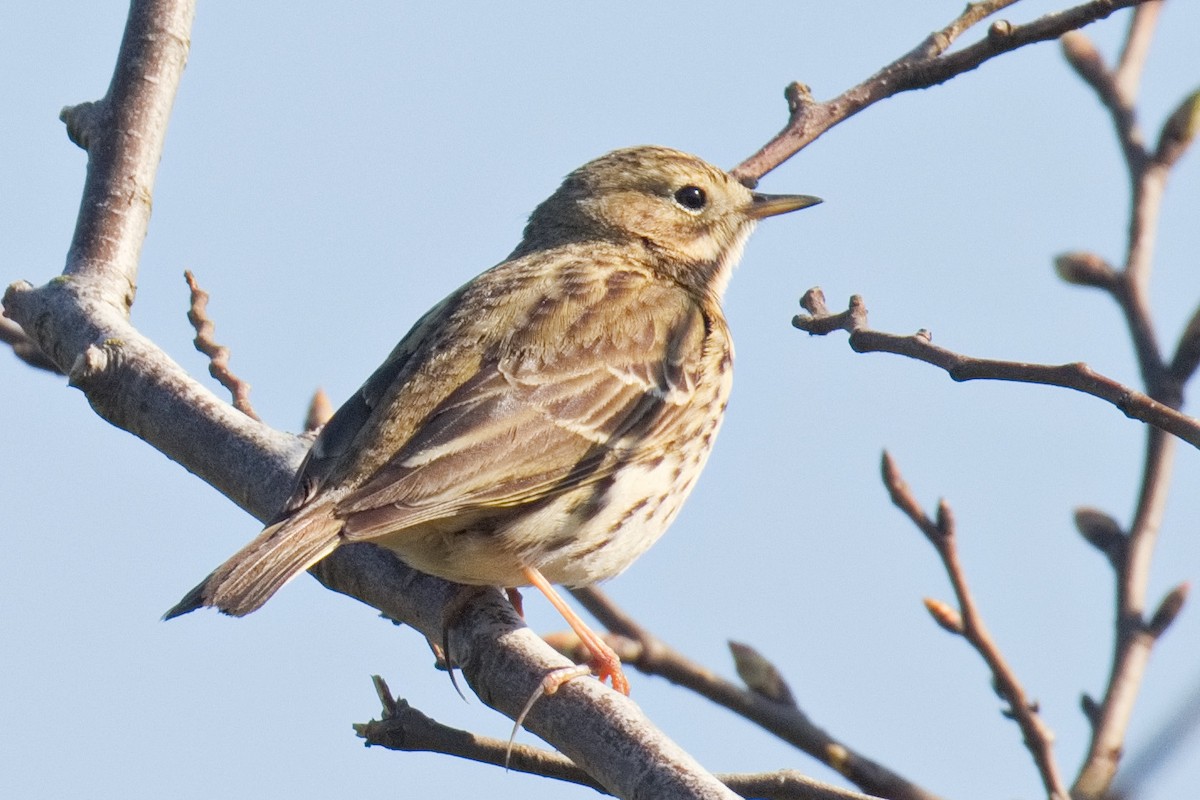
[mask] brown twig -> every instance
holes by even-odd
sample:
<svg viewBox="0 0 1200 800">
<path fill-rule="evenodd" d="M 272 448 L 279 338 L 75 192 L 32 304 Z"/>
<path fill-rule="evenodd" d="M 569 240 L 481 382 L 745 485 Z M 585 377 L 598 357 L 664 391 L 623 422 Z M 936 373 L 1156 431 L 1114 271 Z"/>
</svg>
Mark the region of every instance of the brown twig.
<svg viewBox="0 0 1200 800">
<path fill-rule="evenodd" d="M 805 293 L 800 304 L 810 313 L 797 315 L 793 320 L 793 326 L 814 335 L 825 335 L 836 330 L 849 331 L 849 344 L 857 353 L 886 352 L 905 356 L 942 368 L 954 381 L 997 380 L 1039 384 L 1072 389 L 1107 401 L 1127 416 L 1147 423 L 1180 438 L 1196 447 L 1200 447 L 1200 421 L 1144 394 L 1096 372 L 1083 363 L 1048 365 L 970 357 L 933 344 L 927 330 L 904 336 L 869 329 L 865 304 L 860 296 L 852 296 L 847 311 L 829 313 L 821 289 L 815 288 Z"/>
<path fill-rule="evenodd" d="M 60 375 L 64 374 L 30 337 L 25 332 L 23 328 L 0 313 L 0 342 L 10 346 L 15 356 L 30 366 Z"/>
<path fill-rule="evenodd" d="M 1124 154 L 1132 192 L 1128 239 L 1123 267 L 1111 270 L 1114 279 L 1103 286 L 1120 307 L 1128 327 L 1147 394 L 1175 414 L 1182 407 L 1184 387 L 1200 362 L 1200 311 L 1187 326 L 1169 363 L 1162 356 L 1151 319 L 1148 289 L 1161 202 L 1170 171 L 1194 140 L 1200 123 L 1200 91 L 1186 97 L 1163 125 L 1156 149 L 1149 150 L 1136 123 L 1135 101 L 1147 52 L 1162 5 L 1158 0 L 1140 5 L 1132 18 L 1116 68 L 1109 70 L 1089 40 L 1079 32 L 1063 40 L 1065 55 L 1111 115 L 1115 134 Z M 1117 599 L 1113 658 L 1103 699 L 1098 703 L 1085 695 L 1082 703 L 1093 729 L 1088 753 L 1071 790 L 1077 798 L 1098 798 L 1107 794 L 1117 773 L 1125 736 L 1153 645 L 1178 614 L 1186 595 L 1186 584 L 1171 591 L 1147 620 L 1147 598 L 1151 561 L 1167 497 L 1175 440 L 1162 431 L 1177 432 L 1161 426 L 1147 431 L 1141 486 L 1127 534 L 1114 522 L 1097 526 L 1079 525 L 1085 536 L 1105 528 L 1115 529 L 1120 538 L 1114 538 L 1111 531 L 1093 542 L 1105 552 L 1114 567 Z"/>
<path fill-rule="evenodd" d="M 187 316 L 196 333 L 194 344 L 197 350 L 209 358 L 209 374 L 231 393 L 233 406 L 254 420 L 260 420 L 249 400 L 250 385 L 238 377 L 229 367 L 230 352 L 228 348 L 217 343 L 214 338 L 215 326 L 207 314 L 207 305 L 210 295 L 198 285 L 192 272 L 186 270 L 184 275 L 190 291 L 190 306 Z"/>
<path fill-rule="evenodd" d="M 678 652 L 636 622 L 598 588 L 571 589 L 575 598 L 607 629 L 631 642 L 617 650 L 644 674 L 660 676 L 738 714 L 755 723 L 837 771 L 863 791 L 874 796 L 896 800 L 935 800 L 937 796 L 880 764 L 855 751 L 812 722 L 794 702 L 769 698 L 766 694 L 745 688 L 722 678 Z"/>
<path fill-rule="evenodd" d="M 955 522 L 950 506 L 945 500 L 939 502 L 936 518 L 929 517 L 912 494 L 890 455 L 885 452 L 882 461 L 883 481 L 893 502 L 914 524 L 934 547 L 949 578 L 958 603 L 957 611 L 936 600 L 926 600 L 926 605 L 936 622 L 944 629 L 963 637 L 982 657 L 992 674 L 995 690 L 1008 704 L 1005 714 L 1014 720 L 1020 729 L 1050 798 L 1054 800 L 1067 800 L 1068 793 L 1053 755 L 1053 733 L 1041 718 L 1035 703 L 1029 701 L 1022 686 L 987 629 L 966 581 L 965 572 L 958 557 Z"/>
<path fill-rule="evenodd" d="M 483 736 L 441 724 L 421 712 L 402 699 L 391 696 L 386 684 L 379 676 L 374 676 L 375 687 L 383 704 L 383 718 L 354 726 L 356 732 L 367 744 L 408 752 L 435 752 L 589 787 L 605 794 L 609 793 L 570 759 L 559 753 L 527 745 L 512 744 L 502 739 Z M 769 800 L 869 800 L 866 795 L 825 784 L 790 769 L 772 773 L 754 774 L 717 774 L 717 778 L 738 795 Z"/>
<path fill-rule="evenodd" d="M 1014 26 L 1004 21 L 995 22 L 978 42 L 949 53 L 948 49 L 963 32 L 997 11 L 1012 4 L 1013 0 L 991 0 L 969 4 L 961 15 L 944 28 L 933 33 L 915 48 L 883 68 L 866 80 L 828 101 L 814 102 L 808 87 L 794 82 L 785 91 L 789 106 L 789 119 L 785 128 L 754 154 L 731 171 L 750 186 L 837 124 L 877 102 L 902 92 L 934 86 L 976 68 L 989 59 L 1032 43 L 1056 39 L 1066 33 L 1107 17 L 1116 10 L 1150 0 L 1094 0 L 1063 11 L 1049 14 L 1026 24 Z"/>
</svg>

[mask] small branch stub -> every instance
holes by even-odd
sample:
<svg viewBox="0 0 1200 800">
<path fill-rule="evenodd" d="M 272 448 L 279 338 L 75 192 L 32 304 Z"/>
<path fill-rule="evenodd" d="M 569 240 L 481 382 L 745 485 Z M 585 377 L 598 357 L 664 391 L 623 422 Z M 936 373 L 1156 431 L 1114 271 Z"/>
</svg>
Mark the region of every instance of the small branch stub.
<svg viewBox="0 0 1200 800">
<path fill-rule="evenodd" d="M 1147 633 L 1157 639 L 1165 632 L 1174 621 L 1184 606 L 1190 589 L 1190 584 L 1186 582 L 1177 586 L 1168 593 L 1161 602 L 1146 627 Z"/>
<path fill-rule="evenodd" d="M 958 611 L 945 602 L 931 598 L 924 598 L 923 603 L 933 619 L 941 628 L 952 634 L 961 636 L 964 632 L 964 627 L 961 615 Z"/>
<path fill-rule="evenodd" d="M 1053 260 L 1057 275 L 1065 282 L 1070 284 L 1111 290 L 1117 285 L 1118 275 L 1111 265 L 1098 255 L 1090 252 L 1070 252 L 1058 256 Z"/>
<path fill-rule="evenodd" d="M 1170 168 L 1182 157 L 1194 140 L 1200 128 L 1200 88 L 1185 98 L 1164 124 L 1154 159 L 1165 167 Z"/>
<path fill-rule="evenodd" d="M 1085 81 L 1094 86 L 1101 81 L 1107 81 L 1109 77 L 1109 71 L 1101 54 L 1094 44 L 1089 36 L 1077 30 L 1066 32 L 1060 39 L 1060 44 L 1065 58 L 1068 62 Z"/>
<path fill-rule="evenodd" d="M 1105 555 L 1114 568 L 1119 568 L 1124 560 L 1128 542 L 1127 534 L 1113 517 L 1098 509 L 1090 507 L 1082 507 L 1075 510 L 1074 521 L 1077 529 L 1086 541 Z"/>
<path fill-rule="evenodd" d="M 735 668 L 739 676 L 751 691 L 772 701 L 794 707 L 796 702 L 790 689 L 777 667 L 754 648 L 741 642 L 729 641 L 728 645 L 735 664 Z"/>
</svg>

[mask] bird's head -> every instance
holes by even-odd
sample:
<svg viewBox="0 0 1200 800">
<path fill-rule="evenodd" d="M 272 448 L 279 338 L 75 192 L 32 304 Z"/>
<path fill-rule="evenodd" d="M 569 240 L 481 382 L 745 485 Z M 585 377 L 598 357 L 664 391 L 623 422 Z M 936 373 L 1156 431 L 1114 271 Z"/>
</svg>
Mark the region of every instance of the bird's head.
<svg viewBox="0 0 1200 800">
<path fill-rule="evenodd" d="M 805 195 L 765 195 L 751 191 L 730 174 L 694 156 L 672 149 L 650 145 L 621 149 L 594 159 L 568 175 L 558 190 L 531 214 L 519 253 L 570 242 L 605 241 L 634 245 L 648 254 L 652 264 L 686 285 L 698 286 L 719 296 L 750 232 L 759 219 L 815 205 L 820 199 Z"/>
</svg>

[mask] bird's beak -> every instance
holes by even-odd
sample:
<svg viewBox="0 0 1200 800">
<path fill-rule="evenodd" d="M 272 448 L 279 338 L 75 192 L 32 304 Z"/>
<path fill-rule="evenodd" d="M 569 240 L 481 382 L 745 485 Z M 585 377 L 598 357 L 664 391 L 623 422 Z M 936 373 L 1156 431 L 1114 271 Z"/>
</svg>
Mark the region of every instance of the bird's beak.
<svg viewBox="0 0 1200 800">
<path fill-rule="evenodd" d="M 751 206 L 745 212 L 748 217 L 756 220 L 782 214 L 812 206 L 823 202 L 822 198 L 806 195 L 772 195 L 757 193 L 753 193 Z"/>
</svg>

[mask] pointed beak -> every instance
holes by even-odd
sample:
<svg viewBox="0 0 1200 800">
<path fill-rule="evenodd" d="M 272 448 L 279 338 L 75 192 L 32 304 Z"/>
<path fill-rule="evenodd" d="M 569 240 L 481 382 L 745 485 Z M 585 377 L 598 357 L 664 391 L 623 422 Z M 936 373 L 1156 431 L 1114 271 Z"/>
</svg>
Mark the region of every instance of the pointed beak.
<svg viewBox="0 0 1200 800">
<path fill-rule="evenodd" d="M 753 193 L 751 206 L 745 212 L 748 217 L 756 220 L 782 214 L 812 206 L 824 202 L 821 198 L 805 195 L 772 195 L 757 193 Z"/>
</svg>

